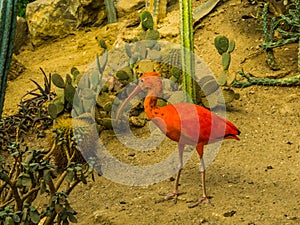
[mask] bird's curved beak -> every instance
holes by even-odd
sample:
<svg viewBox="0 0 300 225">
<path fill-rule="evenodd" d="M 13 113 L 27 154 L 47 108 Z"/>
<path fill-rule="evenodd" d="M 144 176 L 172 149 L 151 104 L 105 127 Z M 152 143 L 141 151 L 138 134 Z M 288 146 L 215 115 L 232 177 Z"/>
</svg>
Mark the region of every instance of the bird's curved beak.
<svg viewBox="0 0 300 225">
<path fill-rule="evenodd" d="M 137 85 L 137 86 L 133 91 L 124 101 L 119 108 L 116 114 L 116 120 L 118 120 L 120 116 L 121 113 L 128 102 L 135 96 L 140 92 L 143 90 L 141 86 L 139 85 Z"/>
</svg>

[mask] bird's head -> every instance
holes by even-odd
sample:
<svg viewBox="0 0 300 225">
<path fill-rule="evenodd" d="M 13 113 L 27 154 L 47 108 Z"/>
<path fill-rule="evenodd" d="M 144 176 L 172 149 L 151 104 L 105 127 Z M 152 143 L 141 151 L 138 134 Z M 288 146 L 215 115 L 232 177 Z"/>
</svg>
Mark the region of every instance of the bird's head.
<svg viewBox="0 0 300 225">
<path fill-rule="evenodd" d="M 118 120 L 123 109 L 128 102 L 141 91 L 148 91 L 148 96 L 151 89 L 151 96 L 153 96 L 160 97 L 160 96 L 162 92 L 162 80 L 159 74 L 155 72 L 149 72 L 144 74 L 138 79 L 138 83 L 136 87 L 133 91 L 124 101 L 119 108 L 116 115 L 116 120 Z"/>
<path fill-rule="evenodd" d="M 144 74 L 139 78 L 138 82 L 138 86 L 142 89 L 140 90 L 157 90 L 161 89 L 162 85 L 162 81 L 160 75 L 158 73 L 154 72 L 149 72 Z"/>
</svg>

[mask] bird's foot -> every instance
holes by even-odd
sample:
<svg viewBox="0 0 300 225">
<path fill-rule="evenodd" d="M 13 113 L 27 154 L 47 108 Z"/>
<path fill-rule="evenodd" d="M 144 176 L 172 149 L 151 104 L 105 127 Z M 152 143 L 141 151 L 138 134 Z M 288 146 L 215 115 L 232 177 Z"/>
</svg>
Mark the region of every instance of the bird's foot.
<svg viewBox="0 0 300 225">
<path fill-rule="evenodd" d="M 194 201 L 196 200 L 192 201 L 187 201 L 190 202 L 197 202 L 193 204 L 188 206 L 189 208 L 193 208 L 201 204 L 207 204 L 212 205 L 212 204 L 209 199 L 209 198 L 205 196 L 206 197 L 202 197 L 201 199 Z"/>
<path fill-rule="evenodd" d="M 156 201 L 156 203 L 158 203 L 166 201 L 173 199 L 174 200 L 174 204 L 176 204 L 178 199 L 178 196 L 184 194 L 184 192 L 180 192 L 174 191 L 173 193 L 169 194 L 165 195 L 167 194 L 161 194 L 161 195 L 166 197 L 162 199 Z"/>
</svg>

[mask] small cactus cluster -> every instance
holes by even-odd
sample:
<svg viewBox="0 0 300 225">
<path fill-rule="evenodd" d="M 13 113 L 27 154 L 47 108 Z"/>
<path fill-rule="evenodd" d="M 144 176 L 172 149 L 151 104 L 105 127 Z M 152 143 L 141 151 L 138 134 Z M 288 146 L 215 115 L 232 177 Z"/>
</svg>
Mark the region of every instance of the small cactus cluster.
<svg viewBox="0 0 300 225">
<path fill-rule="evenodd" d="M 72 163 L 86 164 L 86 160 L 90 161 L 92 159 L 97 157 L 95 152 L 93 152 L 98 136 L 93 130 L 93 126 L 85 117 L 71 118 L 68 116 L 62 116 L 55 120 L 52 132 L 53 132 L 53 136 L 49 139 L 49 143 L 51 147 L 54 161 L 58 172 L 61 173 L 66 170 L 68 166 Z"/>
<path fill-rule="evenodd" d="M 229 66 L 230 66 L 231 58 L 231 54 L 234 50 L 235 46 L 235 42 L 232 40 L 229 41 L 227 37 L 223 36 L 217 36 L 214 41 L 214 44 L 218 52 L 222 57 L 222 62 L 223 70 L 220 75 L 218 81 L 221 86 L 226 85 L 226 84 L 231 85 L 229 84 L 227 79 Z"/>
<path fill-rule="evenodd" d="M 167 75 L 165 76 L 174 82 L 181 83 L 182 81 L 182 74 L 181 67 L 182 69 L 181 53 L 181 49 L 179 48 L 167 48 L 163 51 L 162 55 L 163 53 L 161 68 L 163 71 L 161 72 Z"/>
<path fill-rule="evenodd" d="M 96 94 L 101 86 L 102 79 L 103 73 L 107 64 L 108 58 L 107 48 L 105 43 L 102 39 L 99 44 L 104 50 L 102 57 L 102 66 L 100 63 L 98 55 L 97 54 L 96 60 L 98 71 L 94 71 L 90 74 L 81 74 L 77 68 L 73 67 L 71 70 L 71 75 L 69 74 L 66 75 L 65 80 L 61 75 L 57 74 L 53 74 L 51 77 L 52 82 L 57 88 L 56 93 L 56 97 L 49 103 L 48 108 L 48 113 L 52 119 L 56 119 L 58 116 L 64 112 L 72 112 L 72 116 L 75 117 L 87 112 L 91 112 L 95 104 Z"/>
<path fill-rule="evenodd" d="M 220 100 L 221 103 L 228 103 L 234 100 L 239 98 L 239 94 L 235 93 L 230 87 L 230 86 L 235 80 L 235 76 L 233 73 L 229 73 L 229 68 L 231 61 L 231 54 L 234 50 L 235 48 L 235 44 L 234 40 L 230 40 L 226 37 L 221 35 L 217 36 L 214 40 L 214 44 L 218 52 L 222 57 L 222 65 L 223 69 L 217 80 L 219 85 L 223 87 L 222 90 L 224 100 Z"/>
<path fill-rule="evenodd" d="M 143 40 L 150 40 L 155 41 L 159 39 L 160 35 L 158 31 L 159 30 L 154 29 L 154 23 L 153 18 L 150 12 L 146 10 L 142 12 L 140 16 L 142 31 L 140 34 L 140 39 Z M 148 47 L 150 47 L 149 45 Z"/>
<path fill-rule="evenodd" d="M 98 71 L 94 70 L 90 73 L 86 73 L 82 75 L 81 79 L 78 82 L 76 92 L 74 96 L 73 105 L 72 115 L 73 117 L 77 117 L 82 115 L 86 113 L 94 114 L 97 109 L 96 105 L 97 99 L 99 96 L 100 91 L 103 86 L 103 79 L 102 81 L 104 71 L 107 64 L 108 57 L 107 53 L 107 49 L 105 49 L 105 51 L 103 55 L 102 56 L 102 66 L 100 63 L 99 58 L 97 55 L 96 60 Z M 103 89 L 102 92 L 103 94 Z"/>
<path fill-rule="evenodd" d="M 123 51 L 124 51 L 124 55 L 128 60 L 122 68 L 116 71 L 113 71 L 114 76 L 108 79 L 102 90 L 101 94 L 97 99 L 96 120 L 98 124 L 108 129 L 112 128 L 112 126 L 111 111 L 112 105 L 117 103 L 119 99 L 126 98 L 132 89 L 131 88 L 127 88 L 123 92 L 123 87 L 129 87 L 131 82 L 135 81 L 140 75 L 146 72 L 153 71 L 155 62 L 161 61 L 161 47 L 158 41 L 160 34 L 154 27 L 153 17 L 149 11 L 144 11 L 140 14 L 141 24 L 141 30 L 138 35 L 134 40 L 134 42 L 125 44 Z M 130 123 L 135 126 L 141 126 L 145 124 L 146 118 L 140 118 L 139 114 L 143 111 L 140 103 L 132 107 L 132 111 L 133 113 L 130 119 Z M 108 82 L 108 88 L 105 87 Z"/>
<path fill-rule="evenodd" d="M 125 52 L 128 57 L 128 66 L 123 67 L 122 69 L 116 72 L 115 76 L 118 80 L 124 84 L 127 84 L 137 79 L 137 74 L 147 72 L 153 70 L 153 66 L 155 61 L 159 61 L 161 57 L 160 51 L 161 47 L 157 41 L 160 36 L 159 32 L 154 28 L 153 19 L 151 13 L 147 11 L 143 11 L 140 16 L 141 20 L 141 25 L 142 31 L 140 32 L 136 42 L 130 43 L 125 44 Z M 149 61 L 152 61 L 152 66 L 149 67 Z M 143 71 L 142 67 L 148 70 L 147 71 Z M 147 66 L 143 65 L 147 63 Z"/>
<path fill-rule="evenodd" d="M 51 77 L 52 83 L 58 88 L 59 88 L 56 92 L 57 95 L 48 106 L 48 114 L 52 117 L 50 118 L 54 119 L 66 109 L 66 110 L 70 110 L 72 108 L 74 95 L 76 90 L 75 87 L 75 81 L 79 73 L 78 69 L 74 67 L 71 70 L 71 75 L 67 74 L 64 80 L 61 75 L 57 74 L 53 74 Z"/>
</svg>

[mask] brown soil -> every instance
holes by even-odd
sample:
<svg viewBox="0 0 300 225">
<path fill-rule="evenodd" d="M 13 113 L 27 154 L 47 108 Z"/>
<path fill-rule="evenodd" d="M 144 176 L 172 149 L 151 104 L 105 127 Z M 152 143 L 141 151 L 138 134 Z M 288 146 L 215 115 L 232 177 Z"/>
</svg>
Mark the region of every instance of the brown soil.
<svg viewBox="0 0 300 225">
<path fill-rule="evenodd" d="M 213 163 L 207 168 L 207 191 L 213 205 L 201 205 L 190 210 L 188 201 L 201 197 L 201 188 L 197 154 L 193 155 L 183 169 L 180 188 L 185 194 L 181 195 L 176 205 L 169 201 L 155 204 L 162 197 L 158 194 L 172 192 L 173 183 L 170 179 L 144 187 L 127 186 L 111 181 L 104 177 L 96 177 L 96 181 L 77 187 L 70 196 L 70 201 L 77 213 L 79 224 L 223 224 L 300 224 L 300 218 L 300 141 L 300 126 L 299 87 L 280 87 L 253 86 L 234 90 L 240 94 L 240 99 L 233 102 L 227 107 L 227 118 L 236 124 L 241 131 L 240 141 L 225 141 Z M 213 42 L 215 36 L 221 34 L 235 40 L 236 48 L 232 55 L 231 72 L 235 72 L 241 69 L 258 77 L 272 76 L 277 77 L 285 73 L 291 76 L 297 72 L 297 46 L 292 44 L 276 50 L 276 55 L 283 69 L 275 73 L 266 66 L 264 53 L 257 47 L 262 37 L 257 19 L 241 19 L 245 15 L 257 15 L 257 6 L 244 1 L 234 0 L 226 2 L 219 6 L 201 22 L 201 27 L 195 31 L 196 54 L 201 57 L 215 74 L 221 73 L 220 57 L 214 47 Z M 116 32 L 125 35 L 140 28 L 121 29 L 127 21 L 123 20 L 118 23 L 101 28 L 92 28 L 79 31 L 63 39 L 50 42 L 31 51 L 24 51 L 17 57 L 28 69 L 15 80 L 8 83 L 5 108 L 5 115 L 13 114 L 20 99 L 26 92 L 34 87 L 29 77 L 41 83 L 43 78 L 39 66 L 47 72 L 65 74 L 75 65 L 82 72 L 94 61 L 96 53 L 102 51 L 97 45 L 96 37 L 105 39 L 111 48 L 116 40 Z M 100 135 L 107 149 L 127 163 L 137 164 L 141 161 L 158 162 L 165 156 L 159 150 L 169 148 L 173 149 L 177 144 L 165 139 L 162 148 L 145 154 L 127 149 L 117 141 L 112 131 L 105 131 Z M 178 20 L 179 11 L 175 7 L 170 15 L 169 21 Z M 165 39 L 179 43 L 179 36 Z M 140 135 L 145 131 L 137 131 Z"/>
</svg>

